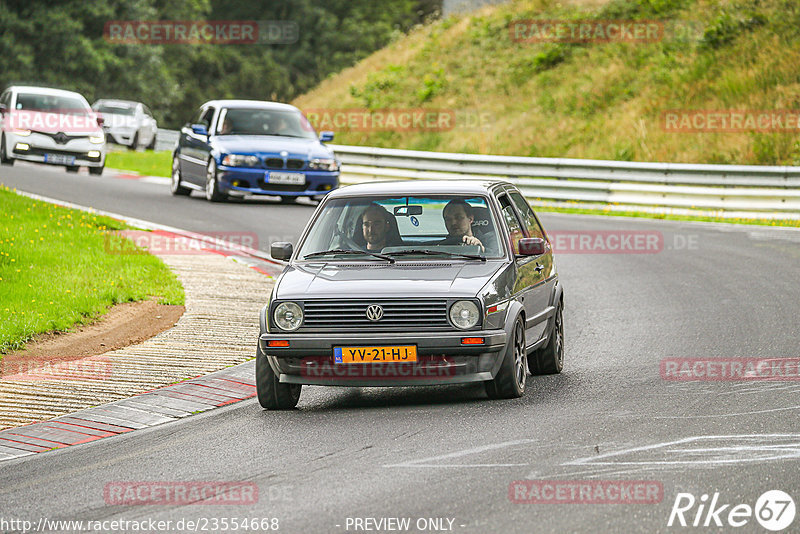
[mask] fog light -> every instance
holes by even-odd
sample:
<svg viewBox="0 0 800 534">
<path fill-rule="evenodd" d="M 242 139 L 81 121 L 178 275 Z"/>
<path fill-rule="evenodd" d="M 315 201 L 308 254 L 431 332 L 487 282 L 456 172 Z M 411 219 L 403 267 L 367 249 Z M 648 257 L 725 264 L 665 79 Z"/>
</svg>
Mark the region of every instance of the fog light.
<svg viewBox="0 0 800 534">
<path fill-rule="evenodd" d="M 466 338 L 462 338 L 461 340 L 461 344 L 464 345 L 480 345 L 484 344 L 484 338 L 480 337 L 468 337 Z"/>
<path fill-rule="evenodd" d="M 88 151 L 87 156 L 90 158 L 99 158 L 101 154 L 100 151 L 94 150 L 90 150 L 92 151 Z"/>
<path fill-rule="evenodd" d="M 325 184 L 327 185 L 323 185 L 322 190 L 328 191 L 332 189 L 332 186 L 329 184 Z"/>
<path fill-rule="evenodd" d="M 289 347 L 290 345 L 289 341 L 287 340 L 270 340 L 266 343 L 268 347 Z"/>
<path fill-rule="evenodd" d="M 29 144 L 25 143 L 21 143 L 17 142 L 15 146 L 14 150 L 21 151 L 26 151 L 30 149 L 30 148 Z"/>
</svg>

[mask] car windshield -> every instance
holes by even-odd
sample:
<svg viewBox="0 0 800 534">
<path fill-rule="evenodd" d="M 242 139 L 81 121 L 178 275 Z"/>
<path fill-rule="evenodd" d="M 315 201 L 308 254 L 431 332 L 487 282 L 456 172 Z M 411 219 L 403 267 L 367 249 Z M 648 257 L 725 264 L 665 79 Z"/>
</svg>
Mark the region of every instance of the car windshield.
<svg viewBox="0 0 800 534">
<path fill-rule="evenodd" d="M 111 114 L 127 116 L 135 116 L 135 106 L 128 105 L 124 104 L 100 104 L 96 105 L 94 109 L 99 112 L 105 114 Z"/>
<path fill-rule="evenodd" d="M 316 139 L 316 134 L 314 130 L 302 114 L 296 111 L 286 110 L 229 108 L 222 111 L 217 131 L 218 135 L 266 135 Z"/>
<path fill-rule="evenodd" d="M 316 218 L 306 238 L 300 245 L 298 256 L 300 260 L 341 259 L 350 261 L 360 258 L 351 251 L 363 251 L 363 260 L 374 261 L 368 253 L 378 253 L 395 258 L 412 259 L 416 261 L 440 261 L 444 259 L 478 259 L 502 257 L 504 253 L 497 231 L 495 220 L 486 198 L 454 195 L 392 197 L 380 196 L 332 199 L 326 203 Z"/>
<path fill-rule="evenodd" d="M 46 112 L 70 115 L 87 115 L 89 111 L 84 103 L 80 99 L 58 95 L 27 93 L 21 93 L 17 95 L 15 109 L 20 110 Z"/>
</svg>

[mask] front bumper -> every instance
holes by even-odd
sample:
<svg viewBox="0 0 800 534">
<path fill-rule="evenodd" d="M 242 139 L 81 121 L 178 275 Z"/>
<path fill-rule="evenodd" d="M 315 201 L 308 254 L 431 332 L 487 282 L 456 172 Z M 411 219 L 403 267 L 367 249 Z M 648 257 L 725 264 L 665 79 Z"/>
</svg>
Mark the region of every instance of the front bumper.
<svg viewBox="0 0 800 534">
<path fill-rule="evenodd" d="M 69 165 L 74 166 L 103 167 L 105 158 L 105 143 L 96 144 L 84 139 L 72 140 L 62 145 L 55 143 L 50 137 L 34 133 L 28 136 L 20 136 L 9 134 L 6 140 L 8 152 L 14 159 L 65 166 Z M 91 151 L 97 152 L 99 155 L 92 157 L 88 156 Z M 20 149 L 19 144 L 27 145 L 28 149 Z M 69 159 L 70 163 L 64 163 L 63 158 Z M 53 161 L 54 156 L 59 159 Z"/>
<path fill-rule="evenodd" d="M 297 334 L 263 333 L 259 339 L 260 349 L 282 382 L 299 384 L 353 386 L 391 386 L 432 385 L 480 382 L 492 379 L 496 373 L 507 342 L 507 333 L 501 329 L 488 331 L 434 332 L 418 333 L 410 336 L 406 333 L 336 334 Z M 334 346 L 386 346 L 390 345 L 416 345 L 419 362 L 414 363 L 336 364 L 333 358 Z M 463 345 L 460 340 L 465 337 L 484 337 L 483 345 Z M 267 342 L 273 340 L 289 340 L 289 347 L 268 347 Z"/>
<path fill-rule="evenodd" d="M 304 196 L 315 196 L 324 195 L 338 187 L 339 183 L 339 171 L 313 171 L 305 170 L 296 172 L 305 174 L 305 183 L 296 185 L 280 184 L 270 184 L 268 180 L 269 171 L 262 168 L 229 167 L 220 165 L 218 168 L 219 172 L 219 185 L 221 190 L 230 194 L 254 195 L 289 196 L 299 197 Z M 276 171 L 280 172 L 293 172 L 291 171 Z"/>
</svg>

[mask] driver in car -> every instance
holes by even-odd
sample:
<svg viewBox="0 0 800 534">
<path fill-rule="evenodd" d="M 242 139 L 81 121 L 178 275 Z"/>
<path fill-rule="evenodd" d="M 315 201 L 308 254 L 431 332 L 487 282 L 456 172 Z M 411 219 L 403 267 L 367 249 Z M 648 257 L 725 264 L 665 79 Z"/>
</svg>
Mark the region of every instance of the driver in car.
<svg viewBox="0 0 800 534">
<path fill-rule="evenodd" d="M 444 222 L 449 235 L 442 241 L 438 244 L 445 245 L 459 245 L 457 244 L 480 246 L 482 251 L 486 251 L 484 245 L 480 239 L 473 235 L 472 226 L 474 219 L 472 208 L 467 202 L 461 199 L 452 199 L 445 207 L 443 211 Z"/>
</svg>

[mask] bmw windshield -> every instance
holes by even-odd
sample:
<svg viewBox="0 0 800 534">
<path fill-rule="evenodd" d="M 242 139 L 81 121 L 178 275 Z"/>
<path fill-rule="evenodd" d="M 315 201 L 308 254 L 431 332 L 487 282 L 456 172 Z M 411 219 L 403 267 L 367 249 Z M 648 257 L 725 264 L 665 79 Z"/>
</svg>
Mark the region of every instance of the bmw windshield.
<svg viewBox="0 0 800 534">
<path fill-rule="evenodd" d="M 219 120 L 218 135 L 265 135 L 291 137 L 310 139 L 317 139 L 316 133 L 303 115 L 298 112 L 287 110 L 232 108 L 228 108 L 223 110 Z"/>
</svg>

